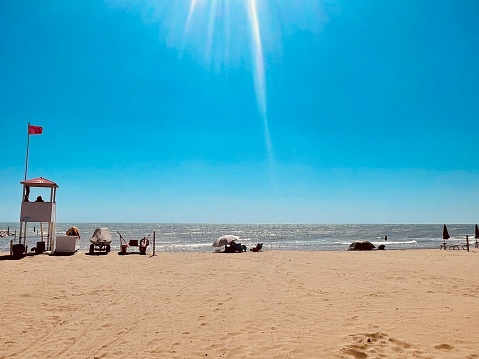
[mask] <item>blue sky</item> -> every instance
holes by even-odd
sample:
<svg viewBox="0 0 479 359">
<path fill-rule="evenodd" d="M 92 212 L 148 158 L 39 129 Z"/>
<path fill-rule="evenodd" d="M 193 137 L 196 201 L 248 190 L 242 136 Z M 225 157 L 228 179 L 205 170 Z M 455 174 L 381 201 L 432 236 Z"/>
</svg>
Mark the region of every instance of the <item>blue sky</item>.
<svg viewBox="0 0 479 359">
<path fill-rule="evenodd" d="M 476 139 L 479 113 L 479 3 L 475 1 L 407 1 L 262 0 L 26 1 L 0 1 L 0 199 L 0 221 L 18 221 L 24 172 L 28 122 L 43 127 L 43 135 L 30 136 L 29 178 L 42 176 L 58 183 L 56 219 L 60 222 L 192 222 L 223 223 L 479 223 L 479 146 Z"/>
</svg>

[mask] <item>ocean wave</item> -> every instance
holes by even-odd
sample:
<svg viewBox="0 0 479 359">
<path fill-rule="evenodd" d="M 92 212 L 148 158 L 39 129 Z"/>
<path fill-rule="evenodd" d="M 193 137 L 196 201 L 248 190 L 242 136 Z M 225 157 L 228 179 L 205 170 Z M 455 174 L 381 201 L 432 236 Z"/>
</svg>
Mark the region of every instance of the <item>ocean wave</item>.
<svg viewBox="0 0 479 359">
<path fill-rule="evenodd" d="M 385 245 L 387 249 L 438 248 L 442 242 L 442 225 L 433 224 L 421 225 L 354 225 L 348 224 L 342 225 L 260 224 L 187 224 L 137 223 L 133 224 L 125 223 L 57 223 L 56 234 L 64 234 L 67 229 L 73 226 L 79 227 L 81 236 L 80 245 L 81 250 L 87 250 L 90 244 L 89 239 L 96 227 L 104 227 L 109 228 L 112 235 L 112 250 L 119 248 L 119 236 L 116 231 L 121 233 L 126 240 L 142 238 L 147 235 L 151 244 L 154 232 L 156 236 L 156 251 L 196 251 L 205 252 L 212 251 L 212 244 L 220 235 L 232 233 L 240 237 L 239 242 L 249 247 L 258 243 L 264 243 L 264 249 L 291 250 L 347 250 L 350 244 L 355 241 L 370 241 L 376 246 Z M 465 234 L 473 230 L 473 225 L 464 225 L 451 225 L 449 232 L 452 238 L 447 241 L 450 243 L 465 243 Z M 27 243 L 31 249 L 40 238 L 37 233 L 39 226 L 32 223 L 28 225 L 27 238 Z M 0 229 L 8 228 L 12 231 L 19 228 L 19 223 L 0 223 Z M 0 238 L 0 248 L 6 246 L 12 237 Z M 474 243 L 473 235 L 470 235 L 470 243 Z M 388 235 L 388 240 L 384 241 L 384 235 Z"/>
</svg>

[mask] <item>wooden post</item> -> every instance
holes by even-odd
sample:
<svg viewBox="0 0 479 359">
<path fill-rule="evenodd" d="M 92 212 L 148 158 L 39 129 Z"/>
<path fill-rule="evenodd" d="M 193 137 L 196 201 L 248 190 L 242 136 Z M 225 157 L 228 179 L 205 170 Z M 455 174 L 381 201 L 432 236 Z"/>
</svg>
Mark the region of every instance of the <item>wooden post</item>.
<svg viewBox="0 0 479 359">
<path fill-rule="evenodd" d="M 23 230 L 23 235 L 24 243 L 26 246 L 27 230 L 27 222 L 22 222 Z M 20 244 L 22 244 L 22 233 L 20 230 L 19 243 Z"/>
<path fill-rule="evenodd" d="M 40 222 L 40 226 L 41 240 L 43 241 L 44 236 L 43 231 L 43 224 L 44 223 Z"/>
<path fill-rule="evenodd" d="M 156 252 L 156 231 L 154 231 L 153 236 L 153 256 L 157 255 L 155 254 Z"/>
<path fill-rule="evenodd" d="M 466 242 L 467 252 L 469 252 L 469 239 L 467 234 L 466 236 Z"/>
</svg>

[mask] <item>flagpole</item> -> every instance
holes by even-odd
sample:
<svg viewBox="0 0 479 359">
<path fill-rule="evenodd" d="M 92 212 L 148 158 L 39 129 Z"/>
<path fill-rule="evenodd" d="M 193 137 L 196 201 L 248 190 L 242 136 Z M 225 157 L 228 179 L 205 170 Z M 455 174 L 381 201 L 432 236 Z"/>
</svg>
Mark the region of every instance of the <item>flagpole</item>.
<svg viewBox="0 0 479 359">
<path fill-rule="evenodd" d="M 29 134 L 30 123 L 28 123 L 27 132 L 27 141 L 26 154 L 25 171 L 24 179 L 26 182 L 27 178 L 28 164 L 29 148 L 29 144 L 30 132 Z"/>
</svg>

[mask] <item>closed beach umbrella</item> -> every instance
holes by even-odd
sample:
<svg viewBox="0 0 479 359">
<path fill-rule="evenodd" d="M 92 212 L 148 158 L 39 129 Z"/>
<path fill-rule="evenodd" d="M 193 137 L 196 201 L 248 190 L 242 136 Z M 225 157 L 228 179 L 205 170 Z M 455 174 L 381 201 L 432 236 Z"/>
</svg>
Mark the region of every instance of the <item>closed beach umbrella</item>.
<svg viewBox="0 0 479 359">
<path fill-rule="evenodd" d="M 444 223 L 443 232 L 443 240 L 451 239 L 450 238 L 450 237 L 446 226 Z"/>
<path fill-rule="evenodd" d="M 475 226 L 474 239 L 475 237 L 475 248 L 479 248 L 479 229 L 477 223 Z"/>
<path fill-rule="evenodd" d="M 239 237 L 238 236 L 227 234 L 229 235 L 224 235 L 220 237 L 216 240 L 214 242 L 212 245 L 214 247 L 219 247 L 227 245 L 232 243 L 239 239 Z"/>
</svg>

